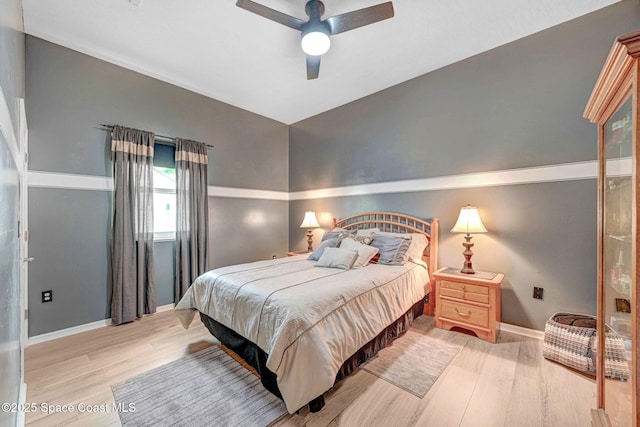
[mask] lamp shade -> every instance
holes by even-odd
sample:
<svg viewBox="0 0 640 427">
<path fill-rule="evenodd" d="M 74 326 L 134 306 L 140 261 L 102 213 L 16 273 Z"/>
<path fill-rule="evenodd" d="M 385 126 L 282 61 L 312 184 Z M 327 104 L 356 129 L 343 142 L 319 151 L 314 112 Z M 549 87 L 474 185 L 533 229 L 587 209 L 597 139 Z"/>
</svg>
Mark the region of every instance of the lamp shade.
<svg viewBox="0 0 640 427">
<path fill-rule="evenodd" d="M 461 208 L 459 216 L 455 225 L 450 231 L 454 233 L 483 233 L 487 231 L 480 218 L 477 208 L 470 205 L 466 205 L 468 206 Z"/>
<path fill-rule="evenodd" d="M 300 228 L 319 228 L 320 226 L 318 222 L 314 211 L 306 211 L 305 214 L 304 218 L 300 226 Z"/>
</svg>

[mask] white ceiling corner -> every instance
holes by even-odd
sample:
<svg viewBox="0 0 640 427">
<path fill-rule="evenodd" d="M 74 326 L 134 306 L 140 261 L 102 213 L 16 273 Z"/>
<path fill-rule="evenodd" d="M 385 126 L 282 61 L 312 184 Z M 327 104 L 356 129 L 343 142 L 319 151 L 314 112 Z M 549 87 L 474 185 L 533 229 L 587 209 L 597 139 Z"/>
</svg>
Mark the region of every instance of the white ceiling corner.
<svg viewBox="0 0 640 427">
<path fill-rule="evenodd" d="M 305 57 L 300 47 L 298 32 L 236 7 L 235 1 L 181 0 L 23 0 L 24 26 L 27 33 L 176 85 L 287 124 L 294 123 L 442 67 L 615 3 L 620 0 L 491 0 L 484 1 L 442 0 L 393 0 L 395 14 L 393 18 L 332 37 L 331 50 L 323 56 L 318 80 L 306 80 Z M 384 2 L 383 0 L 323 0 L 326 8 L 324 18 Z M 265 5 L 304 20 L 304 0 L 255 0 Z"/>
</svg>

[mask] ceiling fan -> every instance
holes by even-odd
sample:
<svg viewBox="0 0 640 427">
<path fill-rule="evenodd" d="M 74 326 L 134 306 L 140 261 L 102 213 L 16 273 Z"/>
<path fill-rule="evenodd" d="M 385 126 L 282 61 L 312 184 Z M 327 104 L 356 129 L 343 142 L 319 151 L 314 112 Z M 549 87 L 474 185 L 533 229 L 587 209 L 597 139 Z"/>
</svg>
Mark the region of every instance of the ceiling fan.
<svg viewBox="0 0 640 427">
<path fill-rule="evenodd" d="M 322 20 L 321 18 L 325 9 L 321 0 L 310 0 L 306 3 L 305 10 L 310 19 L 306 22 L 300 19 L 270 8 L 250 0 L 237 0 L 236 6 L 301 32 L 301 46 L 306 55 L 307 79 L 317 79 L 319 72 L 321 55 L 327 52 L 330 46 L 329 36 L 344 32 L 390 18 L 394 16 L 392 1 L 338 15 Z"/>
</svg>

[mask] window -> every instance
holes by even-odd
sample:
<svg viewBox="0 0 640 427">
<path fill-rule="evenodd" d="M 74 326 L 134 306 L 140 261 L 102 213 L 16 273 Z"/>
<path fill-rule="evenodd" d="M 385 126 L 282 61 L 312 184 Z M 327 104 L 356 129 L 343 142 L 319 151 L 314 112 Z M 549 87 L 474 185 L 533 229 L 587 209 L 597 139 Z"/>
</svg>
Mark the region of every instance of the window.
<svg viewBox="0 0 640 427">
<path fill-rule="evenodd" d="M 154 192 L 153 196 L 154 202 L 154 240 L 175 240 L 176 236 L 176 181 L 175 158 L 175 147 L 166 145 L 155 144 L 154 151 Z"/>
<path fill-rule="evenodd" d="M 176 223 L 176 172 L 174 168 L 169 168 L 154 166 L 154 192 L 153 196 L 154 206 L 154 240 L 175 239 Z"/>
</svg>

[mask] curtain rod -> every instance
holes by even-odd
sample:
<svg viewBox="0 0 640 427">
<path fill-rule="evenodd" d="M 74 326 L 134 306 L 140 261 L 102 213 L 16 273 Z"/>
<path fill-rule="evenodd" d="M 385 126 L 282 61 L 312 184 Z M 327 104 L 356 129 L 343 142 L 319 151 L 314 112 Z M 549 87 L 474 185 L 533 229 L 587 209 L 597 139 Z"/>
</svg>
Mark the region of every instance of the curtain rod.
<svg viewBox="0 0 640 427">
<path fill-rule="evenodd" d="M 167 136 L 155 134 L 155 139 L 161 142 L 163 142 L 167 144 L 175 146 L 175 138 L 174 138 Z M 98 128 L 102 130 L 106 130 L 110 132 L 114 129 L 114 125 L 100 124 Z M 214 145 L 204 144 L 210 149 L 214 148 Z"/>
</svg>

